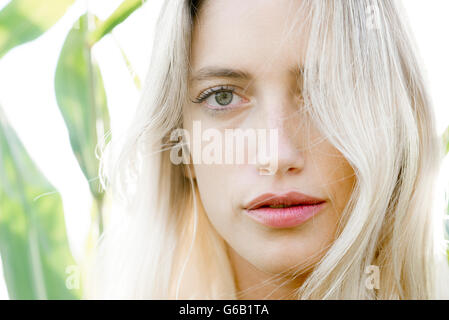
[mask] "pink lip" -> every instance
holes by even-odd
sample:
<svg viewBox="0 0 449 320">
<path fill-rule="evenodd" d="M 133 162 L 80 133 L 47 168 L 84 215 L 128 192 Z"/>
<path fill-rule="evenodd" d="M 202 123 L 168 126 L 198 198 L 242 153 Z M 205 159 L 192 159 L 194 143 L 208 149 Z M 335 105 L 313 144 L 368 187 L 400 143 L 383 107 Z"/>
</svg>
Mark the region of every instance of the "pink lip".
<svg viewBox="0 0 449 320">
<path fill-rule="evenodd" d="M 245 206 L 245 212 L 253 219 L 267 226 L 278 228 L 287 228 L 297 226 L 303 223 L 321 211 L 326 202 L 325 200 L 313 197 L 297 192 L 289 192 L 284 194 L 279 194 L 267 193 L 255 198 Z M 289 207 L 279 208 L 271 208 L 270 205 L 284 205 Z"/>
</svg>

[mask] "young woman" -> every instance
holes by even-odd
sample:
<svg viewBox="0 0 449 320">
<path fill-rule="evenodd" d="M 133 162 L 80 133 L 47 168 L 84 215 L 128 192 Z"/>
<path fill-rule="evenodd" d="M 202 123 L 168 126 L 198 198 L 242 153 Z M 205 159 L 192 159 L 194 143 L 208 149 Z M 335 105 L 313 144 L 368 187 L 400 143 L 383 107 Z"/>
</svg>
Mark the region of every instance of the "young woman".
<svg viewBox="0 0 449 320">
<path fill-rule="evenodd" d="M 101 241 L 89 293 L 93 298 L 206 299 L 418 299 L 440 298 L 447 287 L 443 241 L 443 212 L 434 211 L 435 179 L 439 168 L 440 148 L 434 125 L 434 117 L 410 35 L 397 1 L 319 0 L 246 1 L 228 0 L 198 1 L 170 0 L 165 2 L 158 23 L 151 65 L 139 108 L 126 139 L 110 150 L 113 159 L 104 157 L 105 184 L 115 201 L 114 208 L 121 211 L 118 220 L 111 221 Z M 275 150 L 270 149 L 270 171 L 262 174 L 268 162 L 251 162 L 255 151 L 244 151 L 244 162 L 226 162 L 215 155 L 210 162 L 193 155 L 210 155 L 204 145 L 226 135 L 226 130 L 272 130 Z M 180 129 L 185 133 L 177 145 L 172 134 Z M 205 137 L 194 132 L 199 129 L 215 133 Z M 217 146 L 215 153 L 236 151 Z M 175 161 L 179 150 L 183 155 L 183 162 Z M 197 154 L 193 149 L 195 144 L 203 147 Z"/>
</svg>

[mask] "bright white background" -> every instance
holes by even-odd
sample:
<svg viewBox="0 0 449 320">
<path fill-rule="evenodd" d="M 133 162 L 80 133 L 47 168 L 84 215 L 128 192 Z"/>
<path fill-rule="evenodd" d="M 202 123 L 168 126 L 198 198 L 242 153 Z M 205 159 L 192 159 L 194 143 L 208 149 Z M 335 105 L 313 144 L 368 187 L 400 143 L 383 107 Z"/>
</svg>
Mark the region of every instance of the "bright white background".
<svg viewBox="0 0 449 320">
<path fill-rule="evenodd" d="M 58 56 L 66 35 L 79 16 L 84 13 L 87 5 L 92 13 L 104 20 L 118 5 L 122 0 L 86 0 L 78 0 L 67 12 L 63 18 L 46 33 L 36 40 L 13 49 L 0 60 L 0 103 L 5 110 L 7 116 L 30 154 L 44 174 L 60 192 L 64 201 L 65 217 L 70 246 L 76 260 L 80 261 L 91 221 L 90 215 L 91 199 L 86 182 L 71 150 L 66 128 L 57 106 L 54 91 L 54 75 Z M 148 67 L 155 23 L 163 0 L 147 0 L 141 9 L 132 14 L 126 21 L 114 29 L 113 34 L 105 37 L 94 48 L 94 56 L 99 63 L 103 76 L 110 110 L 112 130 L 118 136 L 125 128 L 132 115 L 138 99 L 138 92 L 128 71 L 116 43 L 123 48 L 139 78 L 143 81 Z M 403 0 L 404 4 L 421 53 L 437 115 L 438 131 L 440 135 L 449 124 L 449 40 L 449 0 Z M 0 262 L 0 299 L 8 299 L 7 293 Z M 442 173 L 443 181 L 449 181 L 447 156 Z M 0 9 L 10 1 L 0 0 Z"/>
</svg>

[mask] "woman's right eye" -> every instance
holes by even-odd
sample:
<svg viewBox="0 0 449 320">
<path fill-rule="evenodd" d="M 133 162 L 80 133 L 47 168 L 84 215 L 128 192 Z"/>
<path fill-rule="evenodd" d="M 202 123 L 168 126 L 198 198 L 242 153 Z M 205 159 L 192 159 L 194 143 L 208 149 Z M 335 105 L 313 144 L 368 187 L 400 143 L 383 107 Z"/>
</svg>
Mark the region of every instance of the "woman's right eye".
<svg viewBox="0 0 449 320">
<path fill-rule="evenodd" d="M 216 102 L 221 106 L 226 106 L 230 103 L 231 103 L 234 98 L 234 93 L 230 91 L 220 91 L 222 92 L 217 92 L 211 95 L 214 97 L 215 102 Z"/>
<path fill-rule="evenodd" d="M 235 93 L 235 89 L 232 87 L 220 87 L 209 89 L 201 93 L 194 103 L 201 103 L 205 102 L 207 108 L 216 111 L 226 110 L 238 107 L 240 104 L 244 104 L 248 102 L 248 100 Z"/>
</svg>

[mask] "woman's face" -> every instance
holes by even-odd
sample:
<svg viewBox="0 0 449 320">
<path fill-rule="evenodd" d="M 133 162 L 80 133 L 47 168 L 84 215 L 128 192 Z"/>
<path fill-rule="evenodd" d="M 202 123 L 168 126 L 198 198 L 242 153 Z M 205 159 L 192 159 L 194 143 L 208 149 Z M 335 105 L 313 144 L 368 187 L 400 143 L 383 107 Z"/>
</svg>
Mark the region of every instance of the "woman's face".
<svg viewBox="0 0 449 320">
<path fill-rule="evenodd" d="M 201 137 L 193 134 L 194 121 L 198 121 L 203 131 L 212 127 L 224 135 L 224 129 L 277 129 L 277 170 L 268 175 L 261 174 L 259 165 L 252 163 L 204 163 L 192 164 L 204 210 L 213 226 L 225 240 L 232 251 L 261 271 L 272 273 L 284 272 L 295 266 L 313 265 L 333 241 L 340 215 L 351 194 L 355 179 L 353 169 L 337 149 L 333 147 L 307 119 L 303 108 L 297 70 L 303 60 L 306 41 L 305 36 L 294 29 L 287 35 L 299 8 L 299 1 L 237 0 L 216 0 L 205 2 L 196 21 L 192 40 L 191 71 L 189 86 L 190 100 L 197 101 L 184 106 L 184 129 L 190 130 L 191 143 L 198 143 Z M 269 194 L 280 197 L 290 192 L 299 192 L 325 201 L 319 207 L 319 211 L 307 219 L 294 220 L 303 214 L 300 209 L 265 208 L 258 213 L 270 216 L 289 214 L 294 216 L 289 220 L 265 218 L 272 222 L 267 224 L 248 215 L 249 203 L 260 195 Z M 203 72 L 207 69 L 231 69 L 238 72 L 216 75 Z M 201 102 L 197 100 L 199 96 L 205 97 L 209 88 L 221 88 L 224 92 L 211 94 Z M 244 159 L 251 157 L 248 151 Z M 208 142 L 202 141 L 203 148 Z"/>
</svg>

